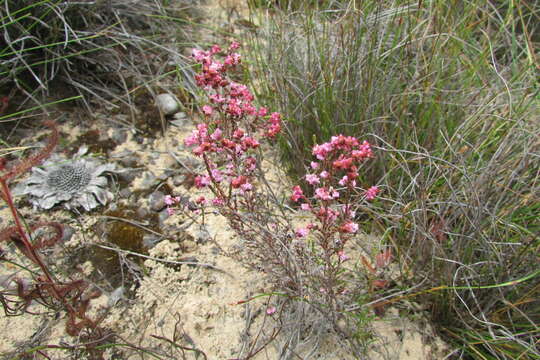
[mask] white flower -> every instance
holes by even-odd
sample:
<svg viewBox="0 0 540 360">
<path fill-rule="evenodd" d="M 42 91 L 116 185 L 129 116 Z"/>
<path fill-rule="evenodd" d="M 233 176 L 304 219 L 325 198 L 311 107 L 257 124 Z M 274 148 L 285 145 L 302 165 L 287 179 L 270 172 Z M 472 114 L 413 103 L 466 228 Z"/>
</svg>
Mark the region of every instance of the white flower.
<svg viewBox="0 0 540 360">
<path fill-rule="evenodd" d="M 82 146 L 72 159 L 66 159 L 54 154 L 40 166 L 33 167 L 31 176 L 16 186 L 13 191 L 13 195 L 30 195 L 30 200 L 34 207 L 45 209 L 51 209 L 55 204 L 62 203 L 69 210 L 81 207 L 88 211 L 100 205 L 104 205 L 113 199 L 113 194 L 107 190 L 108 180 L 102 173 L 115 171 L 115 164 L 101 164 L 97 159 L 83 157 L 89 148 Z"/>
</svg>

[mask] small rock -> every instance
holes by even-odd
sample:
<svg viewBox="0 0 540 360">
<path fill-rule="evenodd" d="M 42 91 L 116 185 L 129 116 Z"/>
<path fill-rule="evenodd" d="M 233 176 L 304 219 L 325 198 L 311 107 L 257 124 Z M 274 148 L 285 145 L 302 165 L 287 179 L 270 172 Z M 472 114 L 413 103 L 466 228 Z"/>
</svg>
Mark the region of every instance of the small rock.
<svg viewBox="0 0 540 360">
<path fill-rule="evenodd" d="M 198 247 L 196 243 L 194 241 L 190 240 L 185 240 L 182 242 L 182 246 L 185 252 L 189 253 L 194 252 L 196 251 Z"/>
<path fill-rule="evenodd" d="M 113 158 L 118 160 L 123 166 L 128 167 L 136 167 L 138 160 L 138 158 L 136 154 L 135 154 L 131 151 L 127 150 L 123 150 L 122 152 L 116 153 L 112 155 Z"/>
<path fill-rule="evenodd" d="M 170 178 L 175 174 L 175 171 L 170 169 L 166 169 L 164 172 L 157 176 L 158 180 L 163 181 L 165 181 Z"/>
<path fill-rule="evenodd" d="M 180 175 L 174 176 L 172 179 L 173 184 L 174 186 L 178 186 L 183 185 L 184 182 L 186 178 L 186 176 L 181 174 Z"/>
<path fill-rule="evenodd" d="M 156 97 L 155 101 L 156 105 L 161 112 L 166 115 L 170 115 L 176 113 L 180 108 L 180 106 L 178 102 L 175 97 L 169 94 L 161 94 Z"/>
<path fill-rule="evenodd" d="M 127 183 L 129 183 L 133 181 L 137 176 L 140 172 L 140 170 L 136 169 L 121 169 L 116 172 L 117 176 L 123 181 Z"/>
<path fill-rule="evenodd" d="M 169 213 L 168 215 L 167 209 L 165 209 L 159 212 L 159 225 L 160 227 L 164 227 L 165 226 L 164 221 L 169 218 Z"/>
<path fill-rule="evenodd" d="M 146 248 L 150 249 L 152 248 L 158 243 L 162 240 L 162 237 L 158 236 L 154 234 L 147 234 L 143 236 L 143 244 Z"/>
<path fill-rule="evenodd" d="M 61 242 L 65 243 L 66 242 L 70 240 L 75 233 L 76 231 L 74 228 L 68 225 L 65 225 L 63 228 L 63 232 L 61 240 Z"/>
<path fill-rule="evenodd" d="M 191 171 L 200 168 L 204 167 L 204 162 L 195 158 L 186 156 L 177 156 L 178 163 L 187 171 Z"/>
<path fill-rule="evenodd" d="M 159 211 L 166 207 L 165 200 L 165 195 L 163 192 L 159 191 L 155 191 L 150 195 L 149 200 L 150 208 L 154 211 Z"/>
<path fill-rule="evenodd" d="M 149 214 L 149 212 L 147 208 L 143 207 L 139 207 L 136 212 L 138 217 L 142 219 L 146 218 Z"/>
<path fill-rule="evenodd" d="M 123 298 L 124 291 L 124 287 L 122 286 L 120 287 L 119 287 L 112 292 L 111 293 L 108 298 L 108 302 L 107 306 L 110 307 L 114 306 L 119 300 Z"/>
<path fill-rule="evenodd" d="M 132 193 L 130 189 L 126 188 L 122 189 L 119 193 L 119 196 L 122 198 L 128 198 L 131 194 Z"/>
<path fill-rule="evenodd" d="M 184 112 L 179 112 L 175 114 L 174 114 L 173 118 L 176 120 L 180 120 L 187 119 L 187 114 Z"/>
<path fill-rule="evenodd" d="M 113 129 L 111 138 L 114 141 L 118 144 L 120 144 L 124 143 L 127 139 L 127 131 L 124 129 L 120 129 L 116 128 L 114 129 Z"/>
<path fill-rule="evenodd" d="M 188 125 L 189 122 L 187 116 L 184 112 L 179 112 L 173 115 L 173 120 L 170 121 L 171 124 L 177 127 L 182 128 L 183 128 Z"/>
<path fill-rule="evenodd" d="M 145 171 L 142 176 L 142 177 L 140 185 L 140 190 L 146 190 L 150 189 L 158 183 L 158 180 L 154 174 L 150 171 Z"/>
<path fill-rule="evenodd" d="M 197 243 L 202 244 L 204 244 L 213 238 L 211 236 L 205 225 L 201 225 L 199 228 L 199 230 L 196 234 L 196 239 Z"/>
</svg>

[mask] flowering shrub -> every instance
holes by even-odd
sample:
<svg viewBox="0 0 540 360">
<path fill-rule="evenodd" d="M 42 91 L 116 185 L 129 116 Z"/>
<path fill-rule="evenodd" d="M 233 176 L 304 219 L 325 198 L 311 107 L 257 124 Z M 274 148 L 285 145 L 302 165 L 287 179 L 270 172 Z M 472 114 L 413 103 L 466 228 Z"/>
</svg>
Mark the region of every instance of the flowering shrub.
<svg viewBox="0 0 540 360">
<path fill-rule="evenodd" d="M 206 172 L 195 177 L 196 188 L 208 188 L 214 196 L 210 199 L 198 198 L 197 203 L 214 207 L 228 219 L 230 225 L 243 241 L 245 249 L 236 255 L 246 264 L 263 270 L 279 291 L 293 298 L 306 299 L 322 312 L 330 315 L 335 321 L 335 314 L 343 309 L 343 301 L 338 300 L 348 294 L 345 284 L 343 263 L 350 258 L 345 252 L 345 245 L 357 232 L 359 227 L 355 220 L 355 204 L 363 200 L 373 200 L 380 191 L 376 186 L 361 191 L 357 183 L 360 165 L 374 156 L 370 144 L 349 136 L 340 135 L 332 137 L 330 141 L 313 147 L 313 154 L 317 159 L 311 163 L 311 172 L 305 176 L 306 185 L 312 187 L 314 196 L 308 198 L 300 186 L 294 186 L 290 198 L 312 220 L 306 225 L 299 227 L 293 225 L 285 207 L 271 200 L 271 190 L 265 187 L 264 175 L 260 168 L 262 156 L 261 145 L 272 142 L 282 129 L 281 115 L 276 112 L 269 114 L 267 109 L 253 105 L 254 97 L 246 86 L 231 80 L 228 74 L 240 65 L 241 57 L 236 51 L 240 45 L 234 41 L 225 53 L 216 45 L 208 51 L 194 49 L 193 57 L 201 66 L 195 82 L 205 91 L 209 102 L 202 107 L 203 121 L 184 141 L 185 145 L 191 147 L 194 154 L 204 161 Z M 167 200 L 170 214 L 178 199 L 168 195 Z"/>
</svg>

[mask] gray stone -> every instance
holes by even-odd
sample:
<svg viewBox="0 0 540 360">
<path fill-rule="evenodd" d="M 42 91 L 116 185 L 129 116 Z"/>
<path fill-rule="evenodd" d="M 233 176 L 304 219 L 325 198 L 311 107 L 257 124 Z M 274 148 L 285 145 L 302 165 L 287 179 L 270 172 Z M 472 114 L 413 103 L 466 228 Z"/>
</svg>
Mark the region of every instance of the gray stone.
<svg viewBox="0 0 540 360">
<path fill-rule="evenodd" d="M 123 150 L 122 152 L 116 153 L 112 155 L 113 159 L 117 159 L 123 166 L 128 167 L 136 167 L 138 161 L 138 157 L 137 156 L 134 152 L 127 150 Z"/>
<path fill-rule="evenodd" d="M 200 225 L 199 230 L 196 234 L 196 240 L 198 244 L 204 244 L 213 238 L 211 236 L 205 225 Z"/>
<path fill-rule="evenodd" d="M 140 172 L 140 170 L 136 169 L 124 169 L 117 171 L 117 174 L 118 178 L 127 183 L 131 183 Z"/>
<path fill-rule="evenodd" d="M 158 184 L 158 180 L 154 174 L 150 171 L 145 171 L 142 175 L 142 180 L 140 184 L 141 190 L 146 190 L 150 189 Z"/>
<path fill-rule="evenodd" d="M 166 170 L 158 176 L 156 177 L 161 181 L 165 181 L 170 178 L 174 175 L 175 171 L 170 169 L 168 169 Z"/>
<path fill-rule="evenodd" d="M 138 217 L 142 219 L 145 219 L 149 214 L 150 213 L 148 209 L 144 207 L 139 207 L 136 212 Z"/>
<path fill-rule="evenodd" d="M 147 234 L 143 236 L 143 244 L 146 248 L 150 249 L 152 248 L 163 239 L 159 236 L 154 234 Z"/>
<path fill-rule="evenodd" d="M 126 188 L 122 189 L 119 193 L 119 196 L 122 198 L 128 198 L 131 194 L 132 193 L 130 189 Z"/>
<path fill-rule="evenodd" d="M 76 231 L 74 228 L 68 225 L 65 225 L 63 228 L 63 232 L 61 242 L 66 242 L 70 240 Z"/>
<path fill-rule="evenodd" d="M 113 130 L 111 138 L 118 144 L 124 143 L 127 139 L 127 130 L 123 129 L 115 128 Z"/>
<path fill-rule="evenodd" d="M 165 93 L 166 94 L 161 94 L 156 97 L 155 102 L 156 105 L 159 110 L 165 115 L 171 115 L 177 112 L 180 108 L 179 102 L 176 99 L 173 95 Z"/>
<path fill-rule="evenodd" d="M 179 186 L 183 184 L 186 178 L 186 176 L 181 174 L 173 177 L 172 180 L 174 186 Z"/>
<path fill-rule="evenodd" d="M 164 221 L 169 218 L 169 213 L 168 215 L 167 209 L 165 209 L 159 212 L 159 224 L 160 228 L 163 228 L 165 226 Z"/>
<path fill-rule="evenodd" d="M 149 199 L 149 203 L 151 210 L 155 211 L 159 211 L 166 207 L 165 200 L 165 195 L 163 192 L 159 191 L 155 191 L 150 195 Z"/>
</svg>

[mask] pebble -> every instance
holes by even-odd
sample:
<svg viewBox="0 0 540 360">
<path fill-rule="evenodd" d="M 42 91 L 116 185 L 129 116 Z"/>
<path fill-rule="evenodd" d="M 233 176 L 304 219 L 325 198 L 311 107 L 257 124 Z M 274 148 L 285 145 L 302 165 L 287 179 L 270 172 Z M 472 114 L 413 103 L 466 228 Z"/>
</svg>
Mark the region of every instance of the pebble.
<svg viewBox="0 0 540 360">
<path fill-rule="evenodd" d="M 171 124 L 177 127 L 182 128 L 186 127 L 190 123 L 189 120 L 184 112 L 178 112 L 173 115 L 173 120 L 170 121 Z"/>
<path fill-rule="evenodd" d="M 170 178 L 174 175 L 175 171 L 170 169 L 166 169 L 164 172 L 157 176 L 158 179 L 162 181 L 165 181 Z"/>
<path fill-rule="evenodd" d="M 175 97 L 169 94 L 165 93 L 166 94 L 161 94 L 156 97 L 155 101 L 156 105 L 161 112 L 166 115 L 170 115 L 176 113 L 180 108 L 180 106 L 178 102 Z"/>
<path fill-rule="evenodd" d="M 131 194 L 132 193 L 130 189 L 126 188 L 123 188 L 125 189 L 120 190 L 119 195 L 122 198 L 128 198 Z"/>
<path fill-rule="evenodd" d="M 146 248 L 150 249 L 152 248 L 158 243 L 162 240 L 162 237 L 158 236 L 154 234 L 147 234 L 143 236 L 143 244 Z"/>
<path fill-rule="evenodd" d="M 197 243 L 202 244 L 204 244 L 213 238 L 211 236 L 205 225 L 200 225 L 199 230 L 196 234 L 196 237 Z"/>
<path fill-rule="evenodd" d="M 141 219 L 144 219 L 149 216 L 149 210 L 147 208 L 143 207 L 139 207 L 136 212 L 138 217 Z"/>
<path fill-rule="evenodd" d="M 180 175 L 174 176 L 172 179 L 173 185 L 177 187 L 183 184 L 186 178 L 186 176 L 181 174 Z"/>
<path fill-rule="evenodd" d="M 150 208 L 154 211 L 159 211 L 166 207 L 165 200 L 165 194 L 160 191 L 156 191 L 151 194 L 150 193 L 149 202 Z"/>
<path fill-rule="evenodd" d="M 72 227 L 68 225 L 64 225 L 66 226 L 63 226 L 63 231 L 62 235 L 61 242 L 64 243 L 70 240 L 74 234 L 76 230 Z"/>
<path fill-rule="evenodd" d="M 135 178 L 140 172 L 139 170 L 131 169 L 123 169 L 116 172 L 116 173 L 119 178 L 125 182 L 128 183 L 132 182 Z"/>
<path fill-rule="evenodd" d="M 122 152 L 116 153 L 112 155 L 113 158 L 118 160 L 123 166 L 128 167 L 136 167 L 138 159 L 137 155 L 133 152 L 128 150 L 123 150 Z"/>
<path fill-rule="evenodd" d="M 169 213 L 168 215 L 167 209 L 165 209 L 159 212 L 159 225 L 160 227 L 164 227 L 165 226 L 164 221 L 169 218 Z"/>
<path fill-rule="evenodd" d="M 114 141 L 118 144 L 124 143 L 127 139 L 127 131 L 124 129 L 114 128 L 116 129 L 113 129 L 111 138 Z"/>
<path fill-rule="evenodd" d="M 119 287 L 112 292 L 110 294 L 108 297 L 108 302 L 107 306 L 110 307 L 114 306 L 117 302 L 123 298 L 124 292 L 124 287 L 122 286 L 120 287 Z"/>
<path fill-rule="evenodd" d="M 142 178 L 139 187 L 140 185 L 140 190 L 146 190 L 150 189 L 158 184 L 158 180 L 156 176 L 150 171 L 146 171 L 142 174 Z"/>
</svg>

